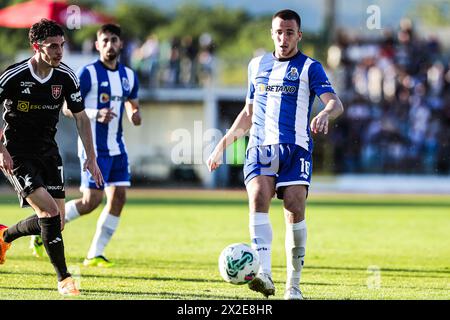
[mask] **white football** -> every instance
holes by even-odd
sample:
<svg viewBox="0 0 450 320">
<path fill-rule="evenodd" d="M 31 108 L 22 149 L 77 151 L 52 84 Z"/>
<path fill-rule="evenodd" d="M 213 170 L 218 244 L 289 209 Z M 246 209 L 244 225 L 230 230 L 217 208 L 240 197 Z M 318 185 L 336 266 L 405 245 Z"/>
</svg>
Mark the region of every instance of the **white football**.
<svg viewBox="0 0 450 320">
<path fill-rule="evenodd" d="M 246 244 L 242 243 L 235 243 L 224 248 L 219 257 L 219 270 L 222 277 L 226 281 L 233 284 L 244 284 L 253 280 L 257 273 L 259 268 L 259 257 L 256 251 Z"/>
</svg>

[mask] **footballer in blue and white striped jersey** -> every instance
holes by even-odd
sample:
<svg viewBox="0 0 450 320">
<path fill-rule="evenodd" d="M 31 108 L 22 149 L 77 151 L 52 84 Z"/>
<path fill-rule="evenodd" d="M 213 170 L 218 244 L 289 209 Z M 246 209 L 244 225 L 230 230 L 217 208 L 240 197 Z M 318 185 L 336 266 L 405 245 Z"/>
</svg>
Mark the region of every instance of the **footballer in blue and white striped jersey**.
<svg viewBox="0 0 450 320">
<path fill-rule="evenodd" d="M 320 63 L 298 51 L 293 57 L 284 59 L 277 59 L 272 52 L 252 59 L 248 68 L 248 77 L 249 81 L 246 102 L 253 105 L 252 126 L 250 132 L 249 148 L 257 146 L 285 143 L 298 145 L 308 151 L 312 151 L 312 141 L 309 126 L 309 120 L 312 107 L 315 97 L 327 92 L 335 93 Z"/>
<path fill-rule="evenodd" d="M 80 189 L 83 193 L 83 197 L 66 202 L 65 213 L 66 222 L 70 222 L 82 216 L 93 212 L 102 202 L 105 193 L 107 200 L 97 223 L 97 228 L 85 260 L 83 264 L 90 267 L 111 267 L 114 263 L 105 258 L 104 253 L 106 247 L 118 226 L 121 214 L 126 202 L 126 190 L 131 184 L 131 173 L 123 135 L 122 119 L 125 113 L 128 120 L 135 126 L 141 125 L 142 120 L 139 108 L 138 90 L 139 86 L 135 72 L 118 61 L 123 45 L 120 26 L 113 24 L 104 24 L 97 31 L 97 38 L 95 45 L 99 55 L 98 60 L 82 68 L 79 73 L 80 83 L 80 91 L 84 101 L 85 111 L 90 119 L 93 139 L 96 152 L 96 159 L 104 179 L 104 186 L 95 185 L 89 172 L 81 171 L 81 184 Z M 84 150 L 79 147 L 79 159 L 83 162 Z"/>
<path fill-rule="evenodd" d="M 248 285 L 250 289 L 263 294 L 266 298 L 275 294 L 275 285 L 272 279 L 271 251 L 273 236 L 269 213 L 272 197 L 276 194 L 279 199 L 283 199 L 283 206 L 285 225 L 286 280 L 284 300 L 302 300 L 303 295 L 300 289 L 301 272 L 303 268 L 306 249 L 307 230 L 305 220 L 306 200 L 313 170 L 312 145 L 311 132 L 328 134 L 329 121 L 335 119 L 343 112 L 343 106 L 333 89 L 320 63 L 303 54 L 298 48 L 298 44 L 302 38 L 301 25 L 301 17 L 294 11 L 286 9 L 276 12 L 272 18 L 271 36 L 274 43 L 274 52 L 252 59 L 248 68 L 248 89 L 245 106 L 239 114 L 230 129 L 216 146 L 207 161 L 209 171 L 215 170 L 221 165 L 224 149 L 249 131 L 250 137 L 243 170 L 245 183 L 249 200 L 249 230 L 253 249 L 258 253 L 260 267 L 254 278 Z M 310 122 L 314 97 L 318 96 L 325 106 Z"/>
<path fill-rule="evenodd" d="M 123 136 L 122 118 L 125 111 L 125 101 L 130 100 L 137 99 L 139 86 L 135 71 L 118 62 L 116 69 L 112 70 L 107 67 L 99 60 L 97 61 L 82 68 L 79 72 L 81 94 L 85 102 L 85 110 L 91 120 L 91 124 L 95 149 L 98 156 L 113 156 L 126 153 L 126 148 Z M 118 116 L 106 124 L 95 120 L 99 109 L 108 108 Z M 84 157 L 84 150 L 79 140 L 78 156 Z"/>
</svg>

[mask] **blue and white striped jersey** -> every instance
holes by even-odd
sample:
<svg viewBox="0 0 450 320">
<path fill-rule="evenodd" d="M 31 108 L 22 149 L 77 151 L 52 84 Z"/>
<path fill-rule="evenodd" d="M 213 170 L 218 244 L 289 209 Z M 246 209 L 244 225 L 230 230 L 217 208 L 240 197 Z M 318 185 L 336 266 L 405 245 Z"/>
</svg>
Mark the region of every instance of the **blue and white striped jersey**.
<svg viewBox="0 0 450 320">
<path fill-rule="evenodd" d="M 119 63 L 116 69 L 112 70 L 108 68 L 99 60 L 93 63 L 85 66 L 79 71 L 80 87 L 81 94 L 84 98 L 85 110 L 91 121 L 91 125 L 95 150 L 98 156 L 112 156 L 126 153 L 126 149 L 123 137 L 122 118 L 125 111 L 124 102 L 128 100 L 136 99 L 138 95 L 138 90 L 139 84 L 135 72 L 131 69 Z M 98 110 L 103 108 L 110 108 L 118 115 L 111 122 L 104 124 L 96 121 L 96 117 Z M 78 156 L 85 157 L 84 149 L 79 138 L 78 149 Z"/>
<path fill-rule="evenodd" d="M 248 148 L 256 146 L 286 143 L 295 144 L 311 152 L 313 145 L 310 133 L 309 122 L 313 102 L 315 97 L 327 92 L 335 93 L 322 66 L 319 62 L 303 54 L 299 51 L 296 55 L 288 59 L 278 59 L 271 53 L 252 59 L 248 68 L 248 89 L 246 102 L 253 105 L 252 126 L 250 130 L 250 137 Z"/>
</svg>

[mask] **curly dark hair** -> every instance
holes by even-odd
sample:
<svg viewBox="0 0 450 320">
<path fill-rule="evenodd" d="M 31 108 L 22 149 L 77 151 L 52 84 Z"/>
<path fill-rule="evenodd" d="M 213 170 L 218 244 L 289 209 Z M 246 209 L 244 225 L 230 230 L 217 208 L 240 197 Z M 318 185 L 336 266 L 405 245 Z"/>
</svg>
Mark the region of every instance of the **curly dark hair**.
<svg viewBox="0 0 450 320">
<path fill-rule="evenodd" d="M 38 42 L 44 41 L 46 38 L 56 36 L 63 36 L 64 32 L 61 26 L 54 21 L 46 19 L 41 19 L 38 23 L 33 24 L 29 31 L 29 40 L 31 44 Z"/>
</svg>

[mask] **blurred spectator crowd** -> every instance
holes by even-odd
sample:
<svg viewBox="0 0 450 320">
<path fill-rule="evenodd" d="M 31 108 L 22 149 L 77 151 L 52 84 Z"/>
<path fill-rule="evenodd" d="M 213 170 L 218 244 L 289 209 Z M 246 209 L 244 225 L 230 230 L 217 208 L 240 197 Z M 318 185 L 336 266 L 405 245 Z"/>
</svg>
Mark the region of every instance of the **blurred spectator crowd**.
<svg viewBox="0 0 450 320">
<path fill-rule="evenodd" d="M 326 64 L 327 73 L 344 105 L 345 111 L 335 124 L 329 140 L 333 149 L 333 167 L 335 173 L 396 173 L 419 174 L 450 174 L 450 55 L 435 36 L 418 36 L 410 19 L 402 19 L 397 31 L 385 29 L 383 38 L 360 38 L 338 30 L 335 43 L 329 47 Z M 194 88 L 211 84 L 217 64 L 212 36 L 207 32 L 196 38 L 188 35 L 173 38 L 169 41 L 161 41 L 156 34 L 151 34 L 143 41 L 127 39 L 121 61 L 137 70 L 142 86 L 148 88 Z M 255 56 L 266 52 L 262 49 L 257 49 Z"/>
<path fill-rule="evenodd" d="M 334 151 L 334 165 L 336 173 L 397 173 L 420 174 L 450 174 L 450 63 L 440 43 L 435 37 L 419 38 L 416 34 L 411 21 L 405 19 L 401 21 L 399 30 L 395 32 L 386 32 L 384 38 L 380 40 L 351 39 L 345 33 L 338 33 L 336 42 L 328 49 L 328 72 L 335 88 L 344 103 L 345 111 L 331 132 L 331 141 Z"/>
<path fill-rule="evenodd" d="M 151 88 L 160 87 L 197 87 L 207 85 L 212 79 L 215 59 L 214 54 L 214 45 L 213 40 L 210 34 L 204 33 L 199 38 L 194 40 L 192 36 L 188 35 L 181 37 L 175 37 L 168 41 L 160 41 L 156 34 L 150 34 L 141 44 L 137 40 L 131 41 L 127 41 L 127 47 L 125 52 L 125 63 L 129 65 L 137 71 L 140 79 L 144 86 Z"/>
</svg>

